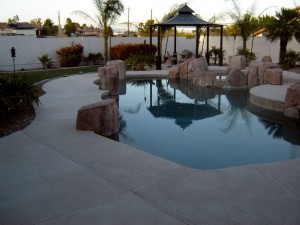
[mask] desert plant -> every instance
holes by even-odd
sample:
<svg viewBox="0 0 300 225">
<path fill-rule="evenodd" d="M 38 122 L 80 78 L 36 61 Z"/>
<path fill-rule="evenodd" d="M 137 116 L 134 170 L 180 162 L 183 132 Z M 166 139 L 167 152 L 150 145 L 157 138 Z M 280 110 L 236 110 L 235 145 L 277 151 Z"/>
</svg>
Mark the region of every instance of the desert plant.
<svg viewBox="0 0 300 225">
<path fill-rule="evenodd" d="M 299 60 L 300 62 L 300 52 L 289 49 L 285 54 L 284 57 L 283 64 L 282 64 L 284 68 L 291 68 L 295 67 L 296 64 Z"/>
<path fill-rule="evenodd" d="M 246 58 L 247 67 L 250 63 L 250 62 L 254 61 L 256 58 L 256 57 L 255 53 L 251 52 L 249 49 L 237 48 L 237 54 L 235 55 L 244 55 Z"/>
<path fill-rule="evenodd" d="M 221 52 L 221 49 L 216 47 L 217 46 L 212 46 L 211 51 L 210 49 L 209 55 L 213 57 L 214 63 L 215 64 L 217 63 L 217 59 L 220 57 L 222 57 L 223 58 L 225 54 L 225 50 L 223 48 Z"/>
<path fill-rule="evenodd" d="M 92 53 L 89 53 L 88 57 L 84 57 L 84 63 L 85 61 L 86 65 L 89 65 L 90 61 L 91 62 L 94 64 L 92 65 L 96 65 L 98 60 L 101 61 L 103 60 L 103 57 L 101 53 L 95 53 L 97 54 Z"/>
<path fill-rule="evenodd" d="M 133 55 L 145 55 L 150 54 L 154 56 L 157 50 L 157 47 L 153 45 L 152 46 L 148 44 L 122 44 L 114 46 L 111 49 L 111 59 L 116 59 L 125 60 L 132 56 Z"/>
<path fill-rule="evenodd" d="M 26 80 L 16 79 L 14 79 L 0 78 L 0 111 L 16 110 L 17 109 L 22 106 L 31 105 L 34 103 L 38 105 L 39 103 L 39 98 L 42 94 L 42 90 L 39 86 L 29 84 Z"/>
<path fill-rule="evenodd" d="M 152 67 L 154 64 L 155 60 L 155 56 L 152 54 L 135 54 L 137 55 L 132 55 L 125 61 L 126 63 L 126 67 L 127 69 L 138 70 L 144 70 L 146 65 L 147 65 L 150 67 Z"/>
<path fill-rule="evenodd" d="M 56 51 L 59 57 L 60 64 L 62 67 L 66 67 L 79 66 L 82 60 L 83 50 L 84 47 L 80 44 L 76 44 L 72 42 L 70 47 L 63 47 Z"/>
<path fill-rule="evenodd" d="M 42 65 L 43 65 L 43 69 L 46 70 L 44 69 L 49 68 L 51 67 L 52 59 L 53 58 L 50 58 L 48 54 L 44 54 L 46 55 L 43 55 L 39 57 L 38 58 Z"/>
<path fill-rule="evenodd" d="M 78 10 L 74 11 L 73 13 L 81 16 L 86 19 L 88 19 L 96 24 L 101 28 L 103 32 L 104 44 L 104 62 L 105 64 L 108 58 L 108 38 L 110 35 L 109 29 L 110 25 L 116 21 L 118 16 L 120 16 L 124 10 L 124 6 L 121 1 L 117 0 L 92 0 L 95 6 L 97 13 L 95 20 L 93 17 L 86 13 L 82 11 Z"/>
<path fill-rule="evenodd" d="M 281 8 L 281 11 L 277 11 L 275 17 L 272 17 L 267 23 L 265 29 L 266 27 L 266 32 L 265 32 L 267 39 L 273 42 L 277 40 L 279 40 L 280 48 L 279 58 L 279 62 L 280 64 L 284 64 L 285 56 L 288 42 L 292 40 L 293 36 L 299 32 L 300 20 L 300 12 L 295 9 L 291 9 Z"/>
</svg>

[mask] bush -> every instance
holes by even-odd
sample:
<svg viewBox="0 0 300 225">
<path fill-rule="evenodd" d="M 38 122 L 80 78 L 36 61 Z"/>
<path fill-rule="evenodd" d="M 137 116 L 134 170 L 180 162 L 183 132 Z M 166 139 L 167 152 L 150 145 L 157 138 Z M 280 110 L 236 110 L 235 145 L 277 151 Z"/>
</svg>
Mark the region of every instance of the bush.
<svg viewBox="0 0 300 225">
<path fill-rule="evenodd" d="M 63 47 L 56 51 L 59 57 L 60 65 L 63 67 L 70 67 L 79 66 L 82 60 L 83 56 L 83 46 L 79 44 L 74 44 L 72 41 L 71 46 L 67 47 Z"/>
<path fill-rule="evenodd" d="M 300 52 L 289 49 L 284 56 L 284 61 L 282 66 L 285 68 L 291 68 L 295 67 L 297 62 L 300 61 Z"/>
<path fill-rule="evenodd" d="M 41 57 L 38 57 L 39 60 L 43 66 L 43 69 L 50 68 L 51 68 L 52 61 L 52 57 L 51 59 L 48 54 L 44 54 L 46 55 L 42 55 Z"/>
<path fill-rule="evenodd" d="M 155 56 L 156 50 L 157 52 L 157 47 L 153 45 L 152 46 L 148 44 L 120 44 L 122 45 L 113 46 L 111 49 L 110 53 L 110 57 L 112 60 L 117 59 L 124 60 L 124 61 L 130 57 L 130 56 L 137 55 L 151 55 Z"/>
<path fill-rule="evenodd" d="M 125 60 L 126 64 L 126 69 L 133 70 L 144 70 L 145 65 L 147 65 L 150 67 L 152 67 L 154 64 L 155 60 L 155 56 L 152 54 L 139 54 L 135 55 L 131 55 L 128 59 Z"/>
<path fill-rule="evenodd" d="M 38 105 L 39 103 L 39 98 L 42 94 L 43 93 L 41 88 L 35 85 L 30 85 L 27 81 L 18 79 L 13 79 L 9 80 L 6 78 L 1 78 L 0 76 L 0 111 L 17 110 L 19 107 L 24 106 L 31 105 L 34 103 Z"/>
<path fill-rule="evenodd" d="M 235 55 L 244 55 L 246 58 L 247 67 L 252 61 L 256 60 L 256 56 L 255 53 L 251 52 L 249 49 L 245 49 L 245 50 L 242 48 L 237 48 L 237 54 Z"/>
<path fill-rule="evenodd" d="M 217 46 L 212 46 L 211 50 L 209 52 L 210 57 L 212 57 L 215 65 L 216 63 L 217 65 L 217 61 L 219 58 L 221 54 L 222 59 L 225 55 L 225 51 L 223 48 L 221 52 L 221 49 L 216 47 Z"/>
<path fill-rule="evenodd" d="M 101 53 L 95 53 L 97 54 L 91 53 L 89 53 L 88 57 L 84 57 L 84 61 L 86 65 L 89 65 L 91 61 L 94 64 L 92 65 L 96 65 L 98 60 L 99 63 L 97 64 L 101 64 L 101 62 L 103 59 L 103 57 Z"/>
</svg>

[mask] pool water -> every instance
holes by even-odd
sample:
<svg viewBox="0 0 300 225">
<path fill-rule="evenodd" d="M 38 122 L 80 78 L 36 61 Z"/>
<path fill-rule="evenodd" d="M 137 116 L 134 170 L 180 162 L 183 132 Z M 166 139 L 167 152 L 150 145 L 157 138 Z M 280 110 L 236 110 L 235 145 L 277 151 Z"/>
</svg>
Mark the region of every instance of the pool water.
<svg viewBox="0 0 300 225">
<path fill-rule="evenodd" d="M 123 95 L 119 95 L 118 101 L 120 114 L 120 131 L 116 140 L 123 143 L 149 153 L 191 168 L 206 169 L 213 169 L 231 167 L 242 165 L 272 162 L 300 158 L 300 126 L 289 128 L 285 125 L 260 118 L 249 111 L 248 95 L 247 91 L 227 91 L 194 86 L 186 82 L 171 80 L 138 80 L 136 81 L 128 81 L 123 89 Z M 292 143 L 285 140 L 293 140 Z"/>
</svg>

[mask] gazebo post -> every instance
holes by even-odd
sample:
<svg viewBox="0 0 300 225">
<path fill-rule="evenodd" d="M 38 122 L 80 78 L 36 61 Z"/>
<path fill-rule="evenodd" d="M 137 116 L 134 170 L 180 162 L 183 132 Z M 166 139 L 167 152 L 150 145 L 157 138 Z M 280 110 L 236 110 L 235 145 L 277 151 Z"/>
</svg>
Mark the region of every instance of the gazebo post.
<svg viewBox="0 0 300 225">
<path fill-rule="evenodd" d="M 174 26 L 174 48 L 172 62 L 173 64 L 177 64 L 177 45 L 176 41 L 177 37 L 177 33 L 176 26 Z"/>
<path fill-rule="evenodd" d="M 209 54 L 209 35 L 210 37 L 209 28 L 211 27 L 207 26 L 207 50 L 206 54 L 207 64 L 210 65 L 210 64 L 209 57 L 210 59 Z"/>
<path fill-rule="evenodd" d="M 219 62 L 219 66 L 223 66 L 223 55 L 222 51 L 223 47 L 223 27 L 221 24 L 220 31 L 220 49 Z"/>
<path fill-rule="evenodd" d="M 161 45 L 160 40 L 161 32 L 161 28 L 159 24 L 158 26 L 158 34 L 157 39 L 158 51 L 156 57 L 156 70 L 161 70 Z"/>
<path fill-rule="evenodd" d="M 200 27 L 196 26 L 196 50 L 195 54 L 196 58 L 199 58 L 199 28 Z"/>
</svg>

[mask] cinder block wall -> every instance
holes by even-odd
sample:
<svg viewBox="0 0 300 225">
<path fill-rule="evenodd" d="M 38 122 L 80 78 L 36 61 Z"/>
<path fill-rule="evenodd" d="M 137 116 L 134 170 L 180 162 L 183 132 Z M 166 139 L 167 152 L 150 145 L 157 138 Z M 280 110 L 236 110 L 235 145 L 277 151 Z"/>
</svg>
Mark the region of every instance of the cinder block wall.
<svg viewBox="0 0 300 225">
<path fill-rule="evenodd" d="M 10 50 L 13 46 L 16 50 L 16 56 L 15 60 L 16 66 L 16 70 L 36 68 L 42 68 L 37 56 L 48 54 L 55 62 L 59 62 L 55 51 L 62 47 L 69 46 L 71 42 L 78 43 L 84 46 L 84 55 L 86 56 L 90 53 L 95 53 L 100 52 L 103 54 L 104 49 L 103 44 L 103 38 L 92 37 L 58 38 L 38 38 L 31 36 L 0 36 L 0 71 L 11 71 L 13 68 L 13 63 Z M 255 53 L 259 60 L 266 55 L 270 55 L 274 62 L 278 62 L 279 54 L 279 41 L 272 43 L 268 41 L 263 37 L 257 37 L 254 39 L 253 52 Z M 230 36 L 223 39 L 223 47 L 226 51 L 225 60 L 225 64 L 228 60 L 228 57 L 236 53 L 236 48 L 242 46 L 242 41 L 240 37 L 237 37 L 235 41 L 233 37 Z M 150 43 L 149 37 L 111 37 L 111 47 L 122 43 Z M 187 49 L 195 53 L 196 39 L 188 39 L 181 37 L 177 37 L 177 54 Z M 166 38 L 163 39 L 162 48 L 162 55 L 164 55 L 165 49 L 167 46 L 167 50 L 171 55 L 174 50 L 174 38 L 170 37 L 167 42 Z M 209 44 L 210 48 L 214 45 L 219 48 L 220 45 L 220 37 L 210 37 Z M 294 40 L 288 43 L 288 49 L 300 51 L 300 44 Z M 201 37 L 200 42 L 199 51 L 206 52 L 206 41 L 208 40 Z M 247 43 L 247 47 L 251 49 L 252 38 L 250 38 Z M 153 44 L 157 45 L 157 37 L 153 37 Z"/>
</svg>

